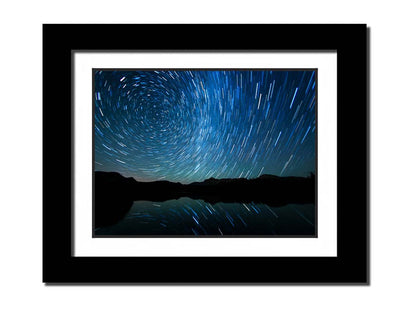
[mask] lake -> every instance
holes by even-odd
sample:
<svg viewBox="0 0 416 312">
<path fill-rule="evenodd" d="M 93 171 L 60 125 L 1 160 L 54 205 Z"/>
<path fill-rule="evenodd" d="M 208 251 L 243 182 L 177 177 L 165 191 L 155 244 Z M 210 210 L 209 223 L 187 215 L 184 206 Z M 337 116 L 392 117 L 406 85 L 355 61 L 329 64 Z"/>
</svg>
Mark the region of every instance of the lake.
<svg viewBox="0 0 416 312">
<path fill-rule="evenodd" d="M 315 204 L 290 204 L 278 207 L 273 207 L 259 203 L 221 203 L 211 204 L 201 200 L 196 200 L 185 197 L 175 200 L 170 200 L 163 202 L 136 201 L 123 219 L 114 225 L 95 229 L 95 236 L 220 236 L 315 236 Z"/>
</svg>

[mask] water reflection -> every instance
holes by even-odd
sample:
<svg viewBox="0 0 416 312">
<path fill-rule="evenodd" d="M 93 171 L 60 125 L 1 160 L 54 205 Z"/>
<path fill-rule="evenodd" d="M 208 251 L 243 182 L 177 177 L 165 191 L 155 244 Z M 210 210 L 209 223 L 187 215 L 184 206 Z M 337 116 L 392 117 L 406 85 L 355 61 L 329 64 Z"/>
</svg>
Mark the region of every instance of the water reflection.
<svg viewBox="0 0 416 312">
<path fill-rule="evenodd" d="M 124 219 L 114 225 L 96 229 L 94 234 L 99 235 L 133 236 L 137 235 L 154 236 L 182 236 L 186 235 L 197 236 L 203 236 L 212 235 L 216 236 L 235 235 L 253 236 L 262 235 L 315 235 L 315 205 L 311 204 L 300 205 L 296 204 L 291 204 L 279 207 L 272 207 L 259 203 L 219 203 L 212 205 L 202 200 L 195 200 L 184 197 L 177 200 L 171 200 L 163 202 L 136 201 Z"/>
</svg>

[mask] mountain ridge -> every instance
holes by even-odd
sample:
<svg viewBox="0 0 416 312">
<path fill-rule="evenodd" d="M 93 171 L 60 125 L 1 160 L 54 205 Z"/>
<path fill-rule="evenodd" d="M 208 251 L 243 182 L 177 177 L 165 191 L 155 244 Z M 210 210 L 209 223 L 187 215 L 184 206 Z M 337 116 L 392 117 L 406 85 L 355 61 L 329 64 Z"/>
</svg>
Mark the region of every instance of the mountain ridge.
<svg viewBox="0 0 416 312">
<path fill-rule="evenodd" d="M 163 180 L 143 181 L 139 181 L 132 177 L 126 177 L 120 173 L 116 172 L 106 171 L 95 171 L 95 174 L 107 174 L 110 176 L 118 176 L 125 179 L 133 180 L 138 183 L 157 183 L 161 182 L 166 183 L 166 182 L 175 184 L 186 185 L 202 184 L 206 183 L 217 182 L 240 181 L 251 181 L 261 179 L 261 180 L 268 179 L 289 179 L 298 178 L 303 179 L 309 177 L 287 176 L 284 177 L 270 174 L 263 174 L 255 178 L 216 178 L 212 177 L 205 179 L 202 181 L 197 181 L 189 183 L 175 182 L 167 180 Z"/>
</svg>

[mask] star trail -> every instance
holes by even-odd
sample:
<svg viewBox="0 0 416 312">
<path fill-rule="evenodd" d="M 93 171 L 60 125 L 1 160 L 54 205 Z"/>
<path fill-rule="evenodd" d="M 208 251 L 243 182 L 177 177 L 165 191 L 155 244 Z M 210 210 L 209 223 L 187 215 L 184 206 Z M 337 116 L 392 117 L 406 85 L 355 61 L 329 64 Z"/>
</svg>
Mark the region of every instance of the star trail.
<svg viewBox="0 0 416 312">
<path fill-rule="evenodd" d="M 116 171 L 127 177 L 133 177 L 139 181 L 168 180 L 174 182 L 188 183 L 212 178 L 255 178 L 263 174 L 271 174 L 281 176 L 306 176 L 315 171 L 316 152 L 315 148 L 316 124 L 316 72 L 311 70 L 95 70 L 94 75 L 94 167 L 96 171 Z"/>
</svg>

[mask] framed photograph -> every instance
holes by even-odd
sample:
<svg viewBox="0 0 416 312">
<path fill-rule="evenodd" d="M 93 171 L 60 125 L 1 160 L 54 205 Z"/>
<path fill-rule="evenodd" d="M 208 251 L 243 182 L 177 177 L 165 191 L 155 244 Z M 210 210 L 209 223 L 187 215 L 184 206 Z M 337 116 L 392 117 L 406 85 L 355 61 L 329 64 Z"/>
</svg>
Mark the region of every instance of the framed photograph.
<svg viewBox="0 0 416 312">
<path fill-rule="evenodd" d="M 276 284 L 368 284 L 368 110 L 367 27 L 363 24 L 316 25 L 242 24 L 168 24 L 115 25 L 45 24 L 43 28 L 43 166 L 43 281 L 47 283 Z"/>
</svg>

